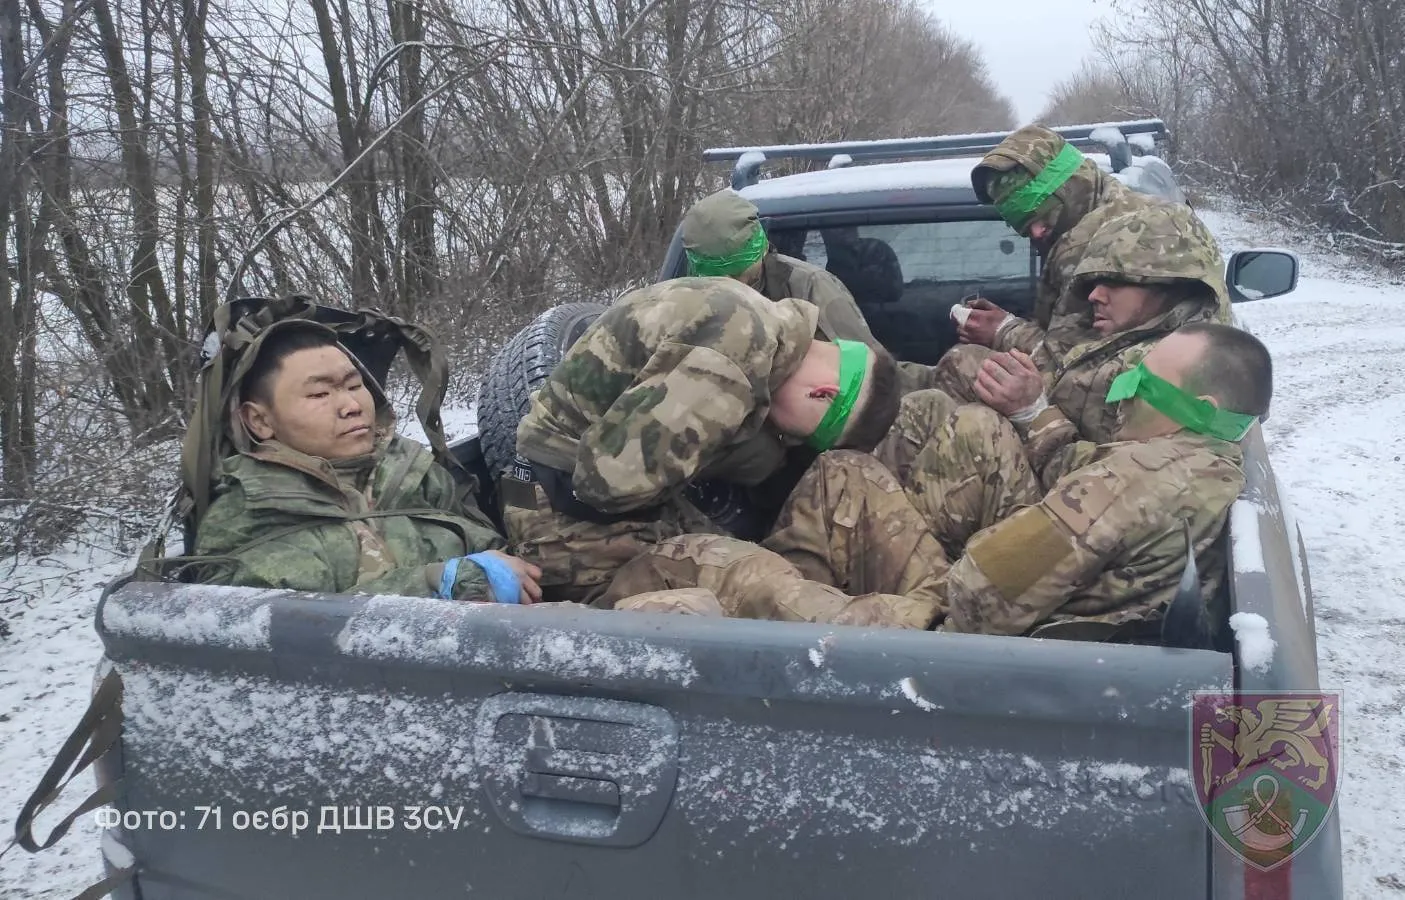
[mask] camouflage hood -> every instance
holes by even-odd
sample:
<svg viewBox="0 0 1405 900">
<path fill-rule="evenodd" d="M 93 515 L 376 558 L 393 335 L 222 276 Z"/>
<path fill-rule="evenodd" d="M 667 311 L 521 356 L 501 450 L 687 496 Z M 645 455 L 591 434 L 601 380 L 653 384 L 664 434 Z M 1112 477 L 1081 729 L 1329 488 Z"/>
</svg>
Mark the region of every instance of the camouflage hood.
<svg viewBox="0 0 1405 900">
<path fill-rule="evenodd" d="M 998 203 L 1013 189 L 1007 180 L 1003 185 L 996 184 L 998 175 L 1022 170 L 1031 178 L 1036 176 L 1068 146 L 1062 137 L 1041 125 L 1029 125 L 1014 132 L 985 156 L 972 172 L 972 185 L 979 199 L 985 203 Z M 1054 240 L 1065 234 L 1096 206 L 1108 177 L 1090 160 L 1084 159 L 1071 174 L 1036 211 L 1029 222 L 1042 221 L 1052 226 Z"/>
<path fill-rule="evenodd" d="M 1224 278 L 1224 263 L 1213 236 L 1189 207 L 1179 204 L 1158 203 L 1108 219 L 1093 235 L 1073 273 L 1078 292 L 1084 296 L 1096 280 L 1103 279 L 1149 285 L 1194 282 L 1204 286 L 1203 305 L 1216 307 L 1217 319 L 1227 320 L 1229 299 Z"/>
</svg>

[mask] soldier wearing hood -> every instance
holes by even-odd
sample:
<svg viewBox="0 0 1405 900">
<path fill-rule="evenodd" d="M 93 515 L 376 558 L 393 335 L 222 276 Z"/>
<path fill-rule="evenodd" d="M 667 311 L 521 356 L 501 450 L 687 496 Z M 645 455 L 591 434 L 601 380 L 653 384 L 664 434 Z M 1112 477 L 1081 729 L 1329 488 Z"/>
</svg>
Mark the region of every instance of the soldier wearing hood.
<svg viewBox="0 0 1405 900">
<path fill-rule="evenodd" d="M 303 319 L 276 323 L 249 351 L 253 359 L 231 399 L 228 426 L 235 453 L 224 460 L 212 503 L 198 525 L 194 552 L 217 573 L 210 580 L 235 585 L 339 593 L 381 593 L 475 601 L 532 602 L 540 598 L 536 568 L 500 551 L 506 544 L 452 477 L 423 446 L 395 433 L 393 412 L 378 384 L 338 342 L 333 330 Z"/>
<path fill-rule="evenodd" d="M 851 293 L 839 279 L 825 269 L 780 253 L 770 244 L 760 222 L 757 207 L 733 189 L 723 189 L 696 202 L 685 215 L 680 229 L 690 276 L 725 276 L 742 282 L 775 302 L 792 297 L 810 302 L 820 309 L 816 335 L 828 340 L 844 339 L 862 342 L 874 348 L 882 348 L 865 321 Z"/>
</svg>

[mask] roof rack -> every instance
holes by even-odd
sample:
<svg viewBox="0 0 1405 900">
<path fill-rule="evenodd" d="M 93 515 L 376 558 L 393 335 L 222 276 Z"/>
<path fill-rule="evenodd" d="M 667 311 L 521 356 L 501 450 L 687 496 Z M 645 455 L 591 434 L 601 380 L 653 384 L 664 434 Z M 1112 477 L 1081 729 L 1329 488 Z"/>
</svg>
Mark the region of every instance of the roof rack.
<svg viewBox="0 0 1405 900">
<path fill-rule="evenodd" d="M 762 165 L 769 159 L 804 159 L 827 160 L 830 168 L 844 167 L 854 162 L 904 158 L 936 158 L 970 156 L 989 152 L 1013 132 L 988 132 L 972 134 L 863 141 L 706 149 L 703 154 L 704 161 L 735 161 L 731 182 L 735 190 L 757 183 Z M 1114 171 L 1124 167 L 1131 159 L 1125 139 L 1128 135 L 1147 134 L 1162 140 L 1170 134 L 1162 119 L 1142 119 L 1126 121 L 1055 127 L 1051 129 L 1077 148 L 1106 147 L 1113 158 Z M 1124 136 L 1118 147 L 1110 146 L 1110 141 L 1095 139 L 1094 134 L 1102 130 L 1102 138 L 1110 137 L 1110 130 L 1115 130 Z"/>
</svg>

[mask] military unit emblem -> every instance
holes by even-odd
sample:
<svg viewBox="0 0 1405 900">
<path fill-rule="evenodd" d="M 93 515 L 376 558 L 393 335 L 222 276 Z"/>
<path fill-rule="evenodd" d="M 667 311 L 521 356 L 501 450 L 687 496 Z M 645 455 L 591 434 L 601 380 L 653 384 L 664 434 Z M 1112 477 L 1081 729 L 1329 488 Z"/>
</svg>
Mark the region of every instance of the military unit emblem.
<svg viewBox="0 0 1405 900">
<path fill-rule="evenodd" d="M 1340 695 L 1338 691 L 1273 693 L 1194 693 L 1192 709 L 1192 774 L 1198 798 L 1210 829 L 1227 848 L 1255 867 L 1266 872 L 1288 861 L 1316 837 L 1335 803 L 1340 761 Z"/>
</svg>

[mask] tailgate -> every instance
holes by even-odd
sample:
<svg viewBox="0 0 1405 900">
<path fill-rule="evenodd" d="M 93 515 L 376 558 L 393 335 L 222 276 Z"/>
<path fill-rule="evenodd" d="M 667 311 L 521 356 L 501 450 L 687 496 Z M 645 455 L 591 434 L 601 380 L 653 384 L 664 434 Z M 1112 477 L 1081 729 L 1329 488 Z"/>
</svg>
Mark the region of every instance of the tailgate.
<svg viewBox="0 0 1405 900">
<path fill-rule="evenodd" d="M 117 832 L 144 868 L 138 882 L 143 900 L 215 897 L 759 898 L 1207 896 L 1210 845 L 1189 777 L 1187 692 L 1231 685 L 1230 656 L 1206 652 L 551 608 L 531 608 L 131 583 L 100 609 L 99 632 L 125 684 L 121 811 L 137 812 L 142 824 Z"/>
</svg>

